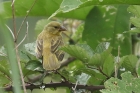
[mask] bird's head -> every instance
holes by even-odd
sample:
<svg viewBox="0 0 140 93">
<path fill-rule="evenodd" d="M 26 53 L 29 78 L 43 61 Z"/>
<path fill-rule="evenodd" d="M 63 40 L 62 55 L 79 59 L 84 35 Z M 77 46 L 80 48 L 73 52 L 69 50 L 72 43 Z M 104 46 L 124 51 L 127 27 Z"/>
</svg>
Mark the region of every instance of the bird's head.
<svg viewBox="0 0 140 93">
<path fill-rule="evenodd" d="M 49 32 L 48 33 L 56 35 L 61 33 L 62 31 L 66 31 L 66 29 L 61 23 L 54 21 L 51 22 L 45 26 L 45 31 Z"/>
</svg>

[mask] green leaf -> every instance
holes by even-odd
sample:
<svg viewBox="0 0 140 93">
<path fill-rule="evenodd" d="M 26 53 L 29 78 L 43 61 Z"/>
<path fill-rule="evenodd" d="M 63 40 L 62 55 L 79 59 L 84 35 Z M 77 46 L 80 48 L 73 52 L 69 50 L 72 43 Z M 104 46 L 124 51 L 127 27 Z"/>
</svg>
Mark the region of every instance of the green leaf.
<svg viewBox="0 0 140 93">
<path fill-rule="evenodd" d="M 140 17 L 140 6 L 138 5 L 130 5 L 127 10 L 132 13 L 137 17 Z"/>
<path fill-rule="evenodd" d="M 95 53 L 91 58 L 88 63 L 88 65 L 93 66 L 100 66 L 102 62 L 102 59 L 101 54 Z"/>
<path fill-rule="evenodd" d="M 64 0 L 37 0 L 35 4 L 30 13 L 29 12 L 29 16 L 46 16 L 48 17 L 52 15 L 52 16 L 56 15 L 57 17 L 74 18 L 81 19 L 85 19 L 90 10 L 93 8 L 93 5 L 101 5 L 118 4 L 140 4 L 140 2 L 137 0 L 125 0 L 127 1 L 121 0 L 77 0 L 70 0 L 72 1 Z M 15 10 L 16 8 L 15 15 L 18 17 L 25 16 L 31 7 L 34 2 L 34 0 L 16 0 L 15 3 Z M 5 18 L 12 18 L 11 1 L 6 1 L 2 3 L 1 2 L 0 6 L 4 6 L 4 8 L 0 8 L 1 9 L 4 11 L 0 12 L 0 15 L 4 15 Z M 53 14 L 54 13 L 56 14 Z"/>
<path fill-rule="evenodd" d="M 136 27 L 132 29 L 128 32 L 135 33 L 140 33 L 140 23 L 139 25 L 140 19 L 140 13 L 139 9 L 140 11 L 140 6 L 136 5 L 132 5 L 128 7 L 128 11 L 132 13 L 132 15 L 133 13 L 135 17 L 131 17 L 130 20 L 130 22 Z"/>
<path fill-rule="evenodd" d="M 130 33 L 135 34 L 136 33 L 140 33 L 140 28 L 134 28 L 129 31 L 125 31 L 124 33 Z"/>
<path fill-rule="evenodd" d="M 64 46 L 60 49 L 66 52 L 72 56 L 73 56 L 78 59 L 84 62 L 88 62 L 90 58 L 93 54 L 93 51 L 88 45 L 84 44 L 81 44 L 77 45 L 70 45 Z"/>
<path fill-rule="evenodd" d="M 48 17 L 52 15 L 52 17 L 56 15 L 56 16 L 61 17 L 73 18 L 84 19 L 90 10 L 93 6 L 88 6 L 92 4 L 90 3 L 85 6 L 84 4 L 85 7 L 81 7 L 81 8 L 78 6 L 81 5 L 81 1 L 77 1 L 73 0 L 69 2 L 66 0 L 40 0 L 42 1 L 37 1 L 29 14 L 29 16 L 46 16 Z M 24 16 L 25 16 L 31 7 L 34 2 L 34 0 L 29 0 L 31 1 L 26 0 L 22 1 L 23 0 L 18 0 L 16 1 L 15 2 L 15 6 L 16 12 L 15 10 L 15 15 L 19 17 Z M 4 9 L 5 11 L 1 13 L 6 17 L 4 18 L 10 18 L 12 17 L 11 2 L 9 1 L 10 2 L 6 1 L 8 2 L 1 3 L 0 7 L 3 3 L 4 7 Z M 66 13 L 62 13 L 63 10 Z M 90 1 L 85 1 L 88 2 Z M 84 3 L 83 1 L 82 4 Z M 79 7 L 80 9 L 78 9 Z M 41 6 L 43 7 L 40 7 Z M 70 11 L 72 12 L 69 12 Z"/>
<path fill-rule="evenodd" d="M 106 51 L 105 49 L 102 53 L 95 53 L 90 59 L 88 63 L 90 66 L 97 66 L 97 67 L 101 66 L 101 68 L 104 63 L 106 59 L 110 54 L 112 50 L 111 46 L 110 49 L 109 47 Z M 103 50 L 102 48 L 101 50 Z M 99 47 L 99 46 L 98 45 L 98 47 Z M 100 52 L 101 52 L 101 51 L 100 50 Z"/>
<path fill-rule="evenodd" d="M 103 65 L 103 71 L 106 75 L 110 77 L 114 71 L 114 58 L 110 53 L 105 60 L 104 64 Z"/>
<path fill-rule="evenodd" d="M 106 89 L 101 90 L 102 93 L 132 93 L 132 91 L 135 93 L 139 93 L 140 89 L 139 90 L 140 84 L 140 79 L 138 78 L 133 77 L 130 72 L 126 72 L 121 75 L 122 79 L 122 80 L 115 78 L 113 78 L 113 77 L 108 80 L 104 83 Z"/>
<path fill-rule="evenodd" d="M 108 49 L 110 44 L 109 42 L 103 42 L 99 44 L 98 45 L 95 50 L 95 53 L 101 53 Z"/>
<path fill-rule="evenodd" d="M 23 62 L 27 63 L 30 59 L 31 61 L 31 57 L 29 56 L 29 52 L 28 54 L 25 50 L 19 50 L 20 61 Z"/>
<path fill-rule="evenodd" d="M 90 77 L 88 80 L 87 84 L 90 85 L 100 85 L 106 80 L 106 76 L 102 75 L 104 74 L 99 73 L 95 73 L 95 75 Z"/>
<path fill-rule="evenodd" d="M 112 53 L 115 55 L 119 54 L 118 53 L 118 46 L 120 46 L 121 50 L 121 55 L 131 54 L 131 39 L 130 34 L 127 33 L 123 34 L 124 31 L 128 31 L 129 29 L 129 21 L 130 15 L 127 11 L 127 5 L 123 5 L 107 6 L 103 5 L 105 6 L 97 6 L 93 8 L 87 16 L 85 23 L 85 28 L 83 32 L 83 36 L 82 39 L 86 41 L 89 46 L 93 49 L 95 49 L 98 44 L 102 42 L 110 42 L 110 46 L 114 47 Z M 125 16 L 126 15 L 128 16 Z"/>
<path fill-rule="evenodd" d="M 105 76 L 95 69 L 87 68 L 83 68 L 79 69 L 81 72 L 86 73 L 84 77 L 83 75 L 82 79 L 86 79 L 83 81 L 86 81 L 82 83 L 84 84 L 93 85 L 98 85 L 102 83 L 106 78 L 106 76 Z M 80 79 L 79 81 L 81 81 Z"/>
<path fill-rule="evenodd" d="M 77 77 L 79 74 L 80 76 L 83 71 L 82 72 L 81 67 L 82 69 L 86 68 L 84 64 L 79 60 L 74 60 L 73 62 L 69 63 L 69 64 L 66 69 L 67 70 L 62 72 L 64 73 L 65 72 L 64 76 L 67 76 L 69 81 L 75 83 L 77 79 Z M 66 72 L 67 72 L 67 73 L 66 74 Z"/>
<path fill-rule="evenodd" d="M 25 68 L 32 71 L 44 71 L 43 66 L 42 68 L 42 63 L 40 61 L 34 60 L 29 61 L 26 65 Z"/>
<path fill-rule="evenodd" d="M 10 71 L 9 73 L 10 68 L 9 67 L 9 62 L 8 64 L 7 60 L 4 60 L 0 61 L 0 69 L 1 77 L 3 73 L 3 77 L 7 78 L 8 80 L 8 78 L 11 79 L 10 76 Z"/>
<path fill-rule="evenodd" d="M 74 60 L 73 62 L 69 63 L 69 64 L 66 69 L 69 71 L 78 71 L 81 73 L 79 70 L 79 69 L 84 68 L 85 68 L 85 65 L 79 60 Z M 74 73 L 76 72 L 72 72 Z"/>
<path fill-rule="evenodd" d="M 131 16 L 130 21 L 134 26 L 135 26 L 139 28 L 140 28 L 140 18 L 132 17 Z"/>
<path fill-rule="evenodd" d="M 136 66 L 138 59 L 136 56 L 132 55 L 127 55 L 129 56 L 125 56 L 121 58 L 122 62 L 122 66 L 128 71 L 131 71 L 132 73 L 136 73 Z"/>
<path fill-rule="evenodd" d="M 61 12 L 65 13 L 76 9 L 81 5 L 87 1 L 83 2 L 79 1 L 81 0 L 71 0 L 71 2 L 70 2 L 67 0 L 63 0 L 58 10 L 57 10 L 47 19 L 53 18 L 51 17 L 57 16 L 55 15 Z"/>
<path fill-rule="evenodd" d="M 71 2 L 70 2 L 67 0 L 63 0 L 63 2 L 61 4 L 59 9 L 61 9 L 61 11 L 66 12 L 68 12 L 77 8 L 83 3 L 85 3 L 80 1 L 80 0 L 79 1 L 75 0 L 71 0 Z"/>
<path fill-rule="evenodd" d="M 57 81 L 61 82 L 62 81 L 62 77 L 58 74 L 52 73 L 51 78 L 51 79 L 56 81 L 59 82 Z M 63 76 L 68 80 L 68 76 L 67 78 L 66 74 L 58 72 Z M 67 74 L 68 74 L 68 73 L 67 72 Z"/>
<path fill-rule="evenodd" d="M 4 87 L 6 84 L 10 83 L 10 81 L 7 76 L 3 75 L 5 74 L 0 73 L 0 87 Z M 2 93 L 4 93 L 3 91 Z M 3 88 L 0 88 L 1 89 Z"/>
</svg>

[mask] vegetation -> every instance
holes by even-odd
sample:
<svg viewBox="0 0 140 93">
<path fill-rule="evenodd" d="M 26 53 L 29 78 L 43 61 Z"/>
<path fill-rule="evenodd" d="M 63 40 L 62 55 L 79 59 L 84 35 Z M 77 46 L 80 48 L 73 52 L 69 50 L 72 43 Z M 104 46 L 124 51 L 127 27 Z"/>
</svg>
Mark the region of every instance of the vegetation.
<svg viewBox="0 0 140 93">
<path fill-rule="evenodd" d="M 0 0 L 0 31 L 1 43 L 4 39 L 4 45 L 1 46 L 0 51 L 0 90 L 4 92 L 12 91 L 15 93 L 25 93 L 30 92 L 26 90 L 43 89 L 47 93 L 46 88 L 50 88 L 55 93 L 61 88 L 61 92 L 70 93 L 139 93 L 140 81 L 140 72 L 139 49 L 140 41 L 139 43 L 140 23 L 140 0 L 22 0 L 2 1 Z M 23 48 L 19 48 L 27 37 L 29 31 L 30 23 L 28 23 L 28 17 L 37 17 L 41 16 L 45 16 L 45 19 L 41 19 L 37 22 L 34 30 L 36 34 L 40 33 L 45 25 L 49 22 L 53 20 L 59 21 L 63 23 L 67 27 L 68 31 L 67 33 L 63 33 L 64 39 L 67 44 L 59 49 L 66 52 L 65 60 L 62 63 L 61 67 L 55 72 L 44 72 L 41 61 L 35 57 L 35 51 L 34 53 L 35 44 L 35 40 L 31 43 L 27 43 L 23 45 Z M 21 41 L 19 39 L 19 35 L 23 26 L 26 24 L 26 30 Z M 16 25 L 16 18 L 20 17 L 24 18 L 19 28 Z M 14 20 L 13 21 L 13 30 L 8 26 L 6 20 L 10 19 Z"/>
</svg>

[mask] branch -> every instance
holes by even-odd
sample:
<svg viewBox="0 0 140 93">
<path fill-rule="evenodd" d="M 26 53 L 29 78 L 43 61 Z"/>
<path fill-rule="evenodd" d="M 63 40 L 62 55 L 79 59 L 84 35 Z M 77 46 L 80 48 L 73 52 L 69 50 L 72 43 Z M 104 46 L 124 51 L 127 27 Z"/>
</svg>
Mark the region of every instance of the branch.
<svg viewBox="0 0 140 93">
<path fill-rule="evenodd" d="M 66 60 L 67 61 L 62 62 L 61 66 L 58 70 L 64 67 L 65 66 L 66 66 L 71 62 L 77 59 L 75 58 L 71 57 Z M 31 79 L 32 78 L 28 78 L 29 82 L 33 83 L 37 81 L 39 81 L 42 76 L 42 75 L 43 74 L 39 75 Z M 51 75 L 48 73 L 46 73 L 46 76 Z"/>
<path fill-rule="evenodd" d="M 15 39 L 14 42 L 15 46 L 16 50 L 15 48 L 16 54 L 16 58 L 18 62 L 17 61 L 18 65 L 18 66 L 20 74 L 22 85 L 24 92 L 25 93 L 27 93 L 25 86 L 24 79 L 23 80 L 23 75 L 20 62 L 20 58 L 18 54 L 18 48 L 16 48 L 17 44 L 16 45 L 17 41 L 16 32 L 16 28 L 15 15 L 15 9 L 14 4 L 15 0 L 12 0 L 12 5 L 11 3 L 12 9 L 13 21 L 14 35 Z"/>
<path fill-rule="evenodd" d="M 117 60 L 115 64 L 115 68 L 114 66 L 115 72 L 115 76 L 113 77 L 117 78 L 118 70 L 118 65 L 116 64 L 119 64 L 120 60 L 120 46 L 118 46 L 118 55 L 116 60 Z"/>
<path fill-rule="evenodd" d="M 108 78 L 109 78 L 109 76 L 103 72 L 101 68 L 99 66 L 98 69 L 100 72 L 101 73 Z"/>
<path fill-rule="evenodd" d="M 10 32 L 14 40 L 15 40 L 15 37 L 12 31 L 9 26 L 5 24 L 8 29 Z"/>
<path fill-rule="evenodd" d="M 12 13 L 13 19 L 13 23 L 14 35 L 15 40 L 14 40 L 16 43 L 16 28 L 15 15 L 15 11 L 14 4 L 15 0 L 12 0 L 12 5 L 11 3 L 12 9 Z M 9 31 L 10 31 L 10 30 L 9 29 Z"/>
<path fill-rule="evenodd" d="M 69 37 L 69 43 L 71 44 L 75 44 L 75 42 L 71 37 L 66 34 L 67 33 L 62 32 L 62 34 L 66 36 L 68 39 Z"/>
<path fill-rule="evenodd" d="M 29 90 L 38 89 L 43 89 L 41 87 L 43 87 L 44 90 L 46 88 L 51 88 L 62 87 L 66 87 L 71 88 L 76 86 L 76 89 L 84 89 L 92 91 L 103 89 L 105 89 L 104 85 L 95 85 L 97 86 L 91 85 L 85 85 L 72 83 L 66 82 L 61 82 L 59 83 L 51 83 L 45 84 L 42 86 L 42 83 L 41 85 L 27 84 L 26 85 L 26 89 L 31 89 Z M 6 91 L 12 91 L 13 89 L 13 87 L 12 86 L 9 86 L 1 88 L 4 89 Z"/>
<path fill-rule="evenodd" d="M 29 14 L 35 4 L 37 0 L 35 0 L 30 9 L 28 10 L 26 15 L 23 20 L 17 33 L 17 36 L 15 37 L 18 37 L 19 33 L 20 32 L 23 25 Z"/>
<path fill-rule="evenodd" d="M 16 47 L 16 48 L 20 46 L 26 38 L 28 34 L 28 26 L 29 28 L 28 23 L 27 21 L 26 25 L 26 29 L 27 29 L 24 37 L 21 41 Z"/>
</svg>

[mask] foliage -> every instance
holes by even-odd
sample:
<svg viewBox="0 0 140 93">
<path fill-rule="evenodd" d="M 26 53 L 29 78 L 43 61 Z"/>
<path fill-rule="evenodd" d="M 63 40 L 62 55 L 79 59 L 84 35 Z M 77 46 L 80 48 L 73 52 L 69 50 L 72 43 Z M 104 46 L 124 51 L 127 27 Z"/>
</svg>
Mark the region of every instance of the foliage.
<svg viewBox="0 0 140 93">
<path fill-rule="evenodd" d="M 117 47 L 120 46 L 121 50 L 121 55 L 123 55 L 130 54 L 131 52 L 130 34 L 123 34 L 124 31 L 128 31 L 130 29 L 129 26 L 129 21 L 130 15 L 127 11 L 127 5 L 121 5 L 107 6 L 103 5 L 105 6 L 97 6 L 92 9 L 87 16 L 87 17 L 85 21 L 85 28 L 83 32 L 83 40 L 86 40 L 89 45 L 94 49 L 98 43 L 99 44 L 101 42 L 110 42 L 113 49 L 112 53 L 115 55 L 117 55 Z M 123 16 L 126 15 L 128 16 Z M 94 39 L 94 44 L 93 42 Z M 124 46 L 126 45 L 127 47 Z"/>
<path fill-rule="evenodd" d="M 139 0 L 70 0 L 36 0 L 15 0 L 14 4 L 15 6 L 15 17 L 23 17 L 27 15 L 32 17 L 44 16 L 48 19 L 42 19 L 37 22 L 35 27 L 35 31 L 38 35 L 45 25 L 52 20 L 62 21 L 65 25 L 66 18 L 82 20 L 80 24 L 77 24 L 74 20 L 72 24 L 76 24 L 76 29 L 72 26 L 75 31 L 70 32 L 73 34 L 67 34 L 70 39 L 76 41 L 76 45 L 71 45 L 71 43 L 60 48 L 62 50 L 66 52 L 68 57 L 73 57 L 77 59 L 71 62 L 67 66 L 60 68 L 56 74 L 52 72 L 47 74 L 48 78 L 50 76 L 51 80 L 49 82 L 53 83 L 52 81 L 62 82 L 61 79 L 65 80 L 71 83 L 75 83 L 85 85 L 87 86 L 104 85 L 106 89 L 101 90 L 102 93 L 131 93 L 133 92 L 138 93 L 139 89 L 139 74 L 140 76 L 139 58 L 133 54 L 133 44 L 131 36 L 140 32 L 140 6 L 137 4 L 140 4 Z M 4 26 L 5 22 L 1 18 L 7 19 L 12 17 L 11 1 L 5 1 L 0 3 L 0 25 L 3 35 L 9 34 L 8 39 L 4 37 L 6 41 L 6 47 L 2 46 L 0 49 L 0 86 L 5 88 L 5 84 L 9 84 L 11 81 L 19 79 L 18 73 L 15 67 L 16 58 L 14 49 L 12 40 L 9 32 L 3 32 L 8 30 L 5 30 Z M 19 53 L 23 74 L 26 83 L 27 82 L 37 85 L 40 80 L 34 81 L 36 74 L 42 75 L 41 80 L 45 75 L 44 70 L 42 67 L 41 59 L 37 59 L 34 52 L 36 44 L 34 42 L 25 44 L 23 48 L 18 51 Z M 67 93 L 71 93 L 71 89 L 65 88 Z M 76 92 L 87 91 L 89 90 L 84 89 L 82 90 L 75 90 Z M 14 83 L 18 90 L 18 84 L 20 83 Z M 34 2 L 35 4 L 32 9 L 31 7 Z M 130 26 L 130 21 L 133 25 L 133 27 Z M 61 17 L 59 20 L 55 17 Z M 116 73 L 118 77 L 114 78 Z M 45 78 L 43 82 L 46 83 Z M 95 91 L 99 93 L 99 90 Z M 122 71 L 122 67 L 124 70 Z M 30 9 L 32 10 L 29 12 Z M 139 38 L 136 39 L 139 40 Z"/>
<path fill-rule="evenodd" d="M 140 84 L 140 79 L 133 76 L 132 76 L 130 72 L 126 72 L 121 75 L 122 79 L 121 80 L 116 78 L 113 78 L 113 77 L 109 79 L 109 80 L 105 82 L 105 86 L 107 88 L 100 91 L 103 93 L 130 93 L 134 92 L 135 93 L 139 93 L 140 89 L 139 90 Z"/>
</svg>

